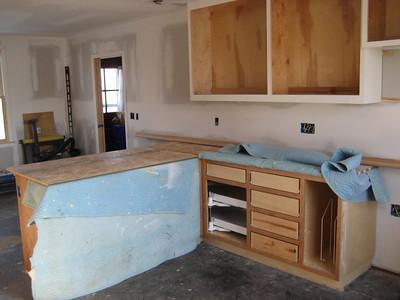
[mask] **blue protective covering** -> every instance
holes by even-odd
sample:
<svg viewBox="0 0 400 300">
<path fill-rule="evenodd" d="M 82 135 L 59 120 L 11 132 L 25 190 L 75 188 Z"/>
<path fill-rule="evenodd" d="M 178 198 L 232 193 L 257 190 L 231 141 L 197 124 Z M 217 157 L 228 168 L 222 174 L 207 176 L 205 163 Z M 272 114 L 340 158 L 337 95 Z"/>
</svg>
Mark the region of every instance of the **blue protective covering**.
<svg viewBox="0 0 400 300">
<path fill-rule="evenodd" d="M 194 171 L 198 168 L 196 159 L 189 160 L 122 172 L 54 185 L 48 187 L 42 195 L 42 199 L 37 199 L 33 201 L 29 198 L 24 199 L 24 203 L 36 209 L 33 216 L 33 220 L 41 218 L 118 216 L 157 213 L 183 213 L 187 210 L 189 203 L 179 195 L 187 195 L 192 187 Z M 27 195 L 32 197 L 33 191 L 39 191 L 39 187 L 30 185 Z"/>
<path fill-rule="evenodd" d="M 195 249 L 200 241 L 200 210 L 199 201 L 200 197 L 198 159 L 177 162 L 82 180 L 47 187 L 41 200 L 42 189 L 34 186 L 31 196 L 39 201 L 28 201 L 37 207 L 33 218 L 38 230 L 38 238 L 31 260 L 32 293 L 35 299 L 69 299 L 89 294 L 116 284 L 130 277 L 148 270 L 167 260 L 183 255 Z"/>
<path fill-rule="evenodd" d="M 307 150 L 294 148 L 286 148 L 273 145 L 251 144 L 239 144 L 237 145 L 228 145 L 220 149 L 218 153 L 210 152 L 206 152 L 200 153 L 200 158 L 239 164 L 301 173 L 316 176 L 323 176 L 325 180 L 334 192 L 344 200 L 351 201 L 359 201 L 371 199 L 381 202 L 388 202 L 388 197 L 378 168 L 370 168 L 361 172 L 356 169 L 361 165 L 362 155 L 354 150 L 346 148 L 340 148 L 330 157 L 321 152 Z"/>
<path fill-rule="evenodd" d="M 232 153 L 210 152 L 203 152 L 199 154 L 199 158 L 204 159 L 224 162 L 237 164 L 247 166 L 252 166 L 262 168 L 274 169 L 279 170 L 291 172 L 296 172 L 313 176 L 321 176 L 320 167 L 315 166 L 306 164 L 299 163 L 288 161 L 277 161 L 270 159 L 259 158 L 240 153 L 236 154 Z"/>
</svg>

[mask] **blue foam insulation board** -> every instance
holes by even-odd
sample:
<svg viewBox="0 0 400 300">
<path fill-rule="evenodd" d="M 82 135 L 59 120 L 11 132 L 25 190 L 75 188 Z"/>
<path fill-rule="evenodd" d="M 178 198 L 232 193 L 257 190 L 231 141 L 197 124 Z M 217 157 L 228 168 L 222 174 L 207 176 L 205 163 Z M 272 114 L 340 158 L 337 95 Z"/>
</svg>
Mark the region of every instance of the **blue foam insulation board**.
<svg viewBox="0 0 400 300">
<path fill-rule="evenodd" d="M 89 294 L 116 284 L 128 278 L 148 270 L 167 260 L 183 255 L 195 249 L 200 241 L 200 205 L 199 172 L 197 158 L 167 164 L 50 186 L 38 193 L 43 198 L 32 201 L 28 199 L 23 200 L 37 206 L 32 221 L 36 224 L 38 231 L 38 238 L 31 260 L 32 269 L 30 273 L 32 281 L 32 291 L 35 299 L 69 299 Z"/>
</svg>

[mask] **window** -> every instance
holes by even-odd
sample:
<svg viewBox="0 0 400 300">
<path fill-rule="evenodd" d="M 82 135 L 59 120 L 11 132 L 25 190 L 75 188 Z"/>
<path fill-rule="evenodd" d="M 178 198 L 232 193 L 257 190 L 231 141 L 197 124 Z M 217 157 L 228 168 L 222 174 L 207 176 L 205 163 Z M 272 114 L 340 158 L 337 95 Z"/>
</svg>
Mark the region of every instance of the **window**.
<svg viewBox="0 0 400 300">
<path fill-rule="evenodd" d="M 6 109 L 6 105 L 5 101 L 6 101 L 4 93 L 3 80 L 2 65 L 2 61 L 0 56 L 0 143 L 8 140 L 7 131 L 7 126 Z"/>
<path fill-rule="evenodd" d="M 103 113 L 118 112 L 122 111 L 121 105 L 121 94 L 120 90 L 122 81 L 122 68 L 102 68 L 101 71 L 102 91 Z"/>
</svg>

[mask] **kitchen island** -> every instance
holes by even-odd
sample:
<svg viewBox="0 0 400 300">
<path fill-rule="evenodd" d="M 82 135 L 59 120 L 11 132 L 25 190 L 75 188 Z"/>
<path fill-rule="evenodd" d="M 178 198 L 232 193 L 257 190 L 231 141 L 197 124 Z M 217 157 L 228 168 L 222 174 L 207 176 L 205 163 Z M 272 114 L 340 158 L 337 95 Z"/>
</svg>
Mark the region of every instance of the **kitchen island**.
<svg viewBox="0 0 400 300">
<path fill-rule="evenodd" d="M 200 241 L 200 208 L 199 171 L 197 154 L 202 151 L 216 149 L 213 147 L 176 143 L 169 143 L 143 148 L 138 148 L 20 166 L 8 169 L 16 176 L 19 212 L 24 261 L 24 268 L 29 274 L 32 280 L 32 292 L 35 299 L 72 298 L 91 293 L 118 283 L 130 277 L 145 271 L 167 260 L 187 253 L 195 249 Z"/>
</svg>

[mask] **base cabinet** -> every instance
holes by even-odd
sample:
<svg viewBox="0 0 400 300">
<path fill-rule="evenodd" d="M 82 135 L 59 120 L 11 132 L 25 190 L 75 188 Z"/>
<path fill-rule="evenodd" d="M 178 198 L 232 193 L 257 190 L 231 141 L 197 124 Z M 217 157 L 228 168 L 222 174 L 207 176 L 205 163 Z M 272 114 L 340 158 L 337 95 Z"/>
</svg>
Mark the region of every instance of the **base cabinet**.
<svg viewBox="0 0 400 300">
<path fill-rule="evenodd" d="M 331 190 L 322 177 L 317 177 L 294 173 L 202 160 L 202 233 L 205 241 L 225 249 L 318 283 L 341 290 L 349 283 L 368 269 L 371 265 L 374 253 L 376 217 L 376 203 L 367 201 L 355 203 L 343 201 Z M 230 174 L 241 174 L 240 180 Z"/>
</svg>

